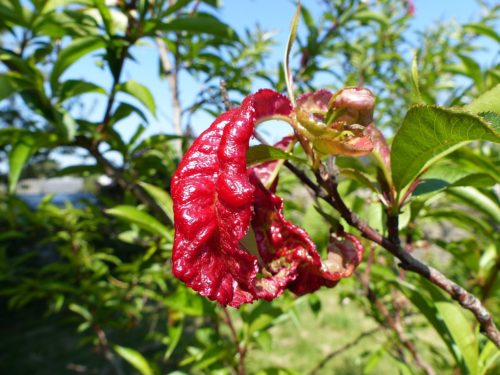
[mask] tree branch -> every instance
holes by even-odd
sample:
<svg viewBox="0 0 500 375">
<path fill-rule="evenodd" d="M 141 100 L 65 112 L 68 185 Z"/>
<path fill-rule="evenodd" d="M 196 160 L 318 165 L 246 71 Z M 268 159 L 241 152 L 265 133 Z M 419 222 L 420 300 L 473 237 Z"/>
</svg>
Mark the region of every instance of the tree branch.
<svg viewBox="0 0 500 375">
<path fill-rule="evenodd" d="M 414 343 L 407 337 L 400 322 L 392 316 L 387 308 L 377 296 L 371 288 L 367 287 L 367 298 L 380 313 L 384 320 L 383 324 L 393 330 L 401 343 L 411 354 L 416 365 L 423 370 L 426 375 L 437 375 L 430 365 L 421 358 Z"/>
<path fill-rule="evenodd" d="M 174 56 L 174 63 L 171 62 L 166 45 L 161 37 L 157 36 L 155 40 L 158 47 L 160 59 L 163 69 L 165 72 L 172 96 L 173 125 L 175 133 L 178 135 L 182 135 L 182 127 L 181 123 L 182 119 L 181 106 L 179 94 L 178 79 L 178 70 L 176 58 Z"/>
<path fill-rule="evenodd" d="M 336 183 L 328 174 L 323 171 L 316 172 L 316 177 L 318 184 L 314 183 L 304 172 L 296 167 L 288 161 L 283 164 L 292 172 L 307 186 L 314 192 L 317 197 L 322 199 L 338 211 L 346 222 L 353 227 L 360 231 L 361 235 L 365 238 L 377 244 L 387 250 L 400 261 L 399 265 L 402 269 L 416 273 L 423 277 L 446 292 L 465 309 L 473 313 L 476 319 L 480 324 L 482 331 L 496 346 L 500 348 L 500 333 L 495 324 L 491 314 L 476 296 L 472 294 L 448 278 L 438 270 L 425 264 L 412 256 L 409 252 L 400 245 L 383 236 L 363 221 L 354 213 L 348 208 L 338 192 Z"/>
<path fill-rule="evenodd" d="M 376 333 L 382 329 L 382 326 L 378 326 L 368 331 L 362 333 L 352 341 L 337 349 L 333 351 L 324 357 L 309 373 L 309 375 L 314 375 L 318 374 L 321 369 L 325 366 L 327 362 L 331 360 L 335 357 L 355 346 L 361 341 L 366 338 Z"/>
<path fill-rule="evenodd" d="M 142 187 L 134 182 L 129 181 L 120 170 L 110 163 L 102 154 L 98 149 L 98 145 L 83 137 L 80 136 L 76 138 L 76 144 L 85 149 L 94 157 L 98 165 L 103 169 L 104 173 L 110 177 L 121 187 L 125 190 L 132 192 L 136 198 L 144 204 L 164 222 L 169 222 L 171 221 L 154 199 L 149 196 L 142 188 Z"/>
<path fill-rule="evenodd" d="M 238 375 L 246 375 L 245 366 L 246 347 L 240 343 L 237 333 L 227 308 L 223 306 L 222 309 L 224 316 L 224 321 L 229 328 L 231 335 L 233 341 L 236 347 L 238 354 Z"/>
</svg>

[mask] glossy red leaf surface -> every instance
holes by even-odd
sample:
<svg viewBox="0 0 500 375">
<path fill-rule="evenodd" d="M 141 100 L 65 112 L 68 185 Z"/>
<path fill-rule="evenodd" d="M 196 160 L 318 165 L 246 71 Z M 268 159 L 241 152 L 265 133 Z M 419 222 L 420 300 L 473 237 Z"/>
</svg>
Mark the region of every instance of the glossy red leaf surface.
<svg viewBox="0 0 500 375">
<path fill-rule="evenodd" d="M 340 279 L 350 276 L 361 261 L 364 251 L 362 244 L 354 235 L 343 233 L 332 235 L 328 249 L 327 259 L 322 261 L 313 242 L 305 231 L 286 220 L 283 214 L 283 200 L 272 192 L 264 188 L 255 175 L 250 180 L 255 185 L 254 202 L 254 215 L 252 219 L 252 225 L 260 255 L 266 266 L 266 270 L 284 283 L 283 288 L 287 288 L 298 295 L 313 292 L 323 286 L 334 287 Z"/>
<path fill-rule="evenodd" d="M 195 141 L 182 160 L 172 180 L 171 192 L 174 203 L 175 225 L 175 235 L 173 253 L 173 271 L 174 275 L 200 294 L 224 304 L 237 307 L 241 304 L 252 302 L 257 296 L 255 281 L 259 268 L 257 258 L 243 250 L 239 242 L 248 231 L 252 212 L 254 186 L 250 183 L 245 162 L 246 153 L 256 120 L 275 114 L 288 115 L 292 108 L 287 98 L 271 90 L 262 90 L 246 98 L 240 107 L 224 113 Z"/>
</svg>

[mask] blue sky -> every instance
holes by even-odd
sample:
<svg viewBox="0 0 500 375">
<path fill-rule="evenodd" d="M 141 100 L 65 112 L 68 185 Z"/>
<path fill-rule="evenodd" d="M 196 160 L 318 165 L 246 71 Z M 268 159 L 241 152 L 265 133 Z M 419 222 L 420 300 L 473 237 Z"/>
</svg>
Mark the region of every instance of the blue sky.
<svg viewBox="0 0 500 375">
<path fill-rule="evenodd" d="M 291 20 L 295 10 L 295 4 L 289 0 L 224 0 L 222 8 L 217 12 L 220 19 L 235 28 L 238 33 L 243 33 L 245 29 L 254 27 L 258 23 L 262 29 L 274 31 L 277 44 L 268 62 L 269 66 L 275 66 L 282 56 Z M 158 57 L 155 44 L 151 44 L 135 49 L 134 56 L 138 62 L 129 62 L 125 67 L 123 79 L 133 79 L 146 85 L 151 91 L 157 102 L 158 114 L 157 119 L 151 118 L 146 135 L 158 133 L 172 133 L 170 110 L 171 106 L 171 97 L 166 81 L 158 81 Z M 412 30 L 421 30 L 442 21 L 453 19 L 464 22 L 477 18 L 480 9 L 476 0 L 415 0 L 416 13 L 412 20 Z M 64 74 L 64 78 L 85 78 L 99 83 L 108 89 L 111 84 L 109 73 L 89 64 L 94 59 L 83 59 Z M 200 83 L 194 81 L 189 77 L 181 75 L 180 85 L 181 99 L 185 105 L 192 103 L 196 92 L 201 88 Z M 116 129 L 128 139 L 139 123 L 139 118 L 132 117 L 118 124 Z M 212 119 L 208 114 L 200 113 L 193 119 L 195 133 L 199 133 L 210 125 Z M 321 9 L 319 0 L 303 0 L 303 4 L 314 14 L 316 9 Z M 96 116 L 95 120 L 102 118 L 103 104 L 97 104 L 91 117 Z M 77 161 L 73 157 L 62 160 L 65 165 L 72 164 Z M 104 102 L 102 96 L 99 101 Z"/>
</svg>

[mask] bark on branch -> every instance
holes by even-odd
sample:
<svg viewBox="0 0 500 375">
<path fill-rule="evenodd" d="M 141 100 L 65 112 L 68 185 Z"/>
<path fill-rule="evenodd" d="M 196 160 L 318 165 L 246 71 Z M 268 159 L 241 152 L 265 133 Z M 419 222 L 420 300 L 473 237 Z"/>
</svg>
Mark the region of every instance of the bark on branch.
<svg viewBox="0 0 500 375">
<path fill-rule="evenodd" d="M 388 238 L 383 236 L 362 220 L 348 208 L 338 192 L 336 182 L 326 173 L 317 171 L 316 176 L 318 183 L 313 182 L 304 172 L 296 167 L 287 160 L 284 165 L 292 172 L 307 186 L 312 190 L 317 197 L 323 200 L 339 212 L 345 221 L 360 232 L 363 237 L 377 244 L 388 251 L 400 261 L 399 265 L 402 269 L 416 273 L 423 277 L 446 292 L 465 309 L 473 313 L 481 327 L 481 331 L 500 349 L 500 333 L 494 322 L 492 315 L 485 307 L 477 297 L 456 283 L 449 279 L 439 271 L 415 258 L 404 248 L 396 240 L 395 236 L 392 241 Z"/>
</svg>

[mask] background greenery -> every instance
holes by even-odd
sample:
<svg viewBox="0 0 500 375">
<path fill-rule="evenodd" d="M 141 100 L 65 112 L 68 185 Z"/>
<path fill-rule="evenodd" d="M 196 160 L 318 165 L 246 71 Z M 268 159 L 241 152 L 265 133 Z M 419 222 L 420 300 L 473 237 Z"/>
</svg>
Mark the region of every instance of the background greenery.
<svg viewBox="0 0 500 375">
<path fill-rule="evenodd" d="M 492 374 L 500 372 L 499 350 L 478 332 L 477 322 L 435 287 L 417 276 L 400 271 L 390 255 L 366 242 L 367 258 L 353 278 L 341 282 L 336 288 L 300 298 L 287 294 L 274 301 L 225 310 L 195 294 L 171 276 L 170 266 L 173 232 L 169 181 L 193 136 L 193 118 L 203 112 L 214 116 L 224 110 L 221 79 L 235 103 L 255 87 L 255 82 L 285 92 L 283 67 L 267 64 L 273 34 L 255 27 L 240 35 L 218 17 L 217 0 L 144 1 L 61 0 L 33 1 L 1 0 L 0 153 L 5 189 L 0 195 L 0 372 L 7 374 L 62 374 L 66 373 L 129 374 L 135 373 L 220 374 L 242 373 L 242 363 L 249 374 L 358 373 L 418 374 L 429 371 L 419 365 L 415 353 L 438 374 Z M 410 106 L 416 102 L 459 107 L 500 82 L 498 22 L 500 7 L 478 2 L 483 15 L 468 24 L 443 23 L 416 35 L 410 31 L 409 1 L 340 1 L 304 2 L 301 31 L 293 51 L 292 68 L 297 92 L 354 85 L 369 86 L 377 96 L 376 123 L 390 137 L 401 124 Z M 500 177 L 498 149 L 487 143 L 471 143 L 433 166 L 403 211 L 400 224 L 402 239 L 415 247 L 415 253 L 479 297 L 495 316 L 499 316 L 499 231 L 498 182 Z M 376 176 L 377 170 L 364 159 L 340 158 L 340 192 L 350 207 L 379 231 L 385 232 L 382 206 L 361 176 Z M 322 252 L 326 248 L 329 232 L 328 219 L 336 214 L 310 196 L 293 175 L 283 172 L 279 194 L 286 199 L 286 215 L 307 229 Z M 47 195 L 34 210 L 16 194 L 16 184 L 22 178 L 81 175 L 96 198 L 57 206 Z M 159 68 L 154 79 L 167 82 L 171 100 L 152 96 L 148 82 L 139 82 L 123 72 L 145 45 L 153 48 Z M 172 134 L 147 134 L 147 124 L 167 105 Z M 182 100 L 182 77 L 189 77 L 202 88 L 186 104 Z M 101 76 L 71 75 L 66 73 L 82 62 L 99 67 Z M 497 48 L 488 62 L 476 59 L 484 41 Z M 94 184 L 99 175 L 109 175 L 113 184 L 104 187 Z M 60 167 L 60 162 L 69 156 L 75 165 Z"/>
</svg>

